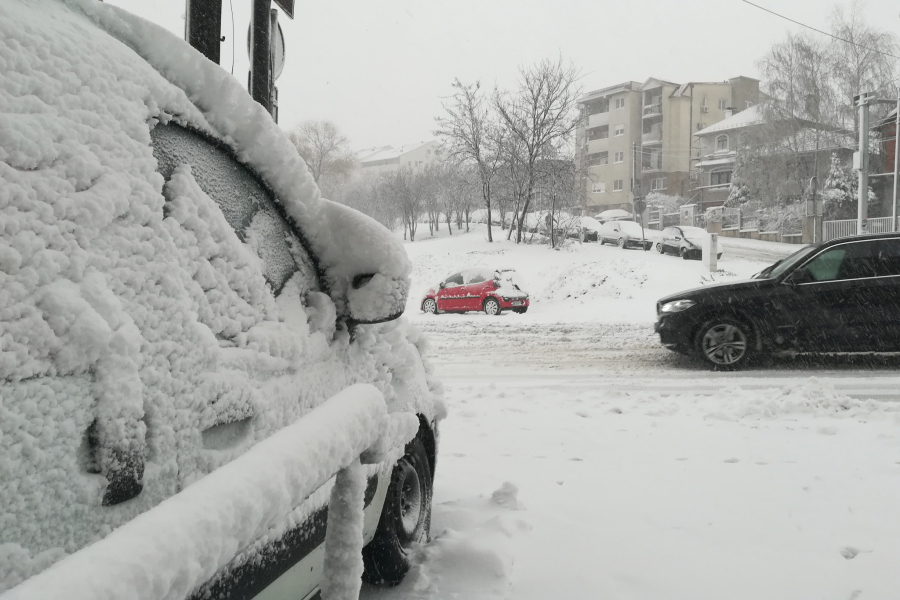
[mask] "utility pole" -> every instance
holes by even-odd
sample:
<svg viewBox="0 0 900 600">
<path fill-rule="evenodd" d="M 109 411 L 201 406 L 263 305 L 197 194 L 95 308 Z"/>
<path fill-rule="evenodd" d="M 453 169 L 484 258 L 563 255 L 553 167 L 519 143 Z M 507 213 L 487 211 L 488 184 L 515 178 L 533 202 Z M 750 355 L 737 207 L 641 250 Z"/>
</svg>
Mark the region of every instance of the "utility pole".
<svg viewBox="0 0 900 600">
<path fill-rule="evenodd" d="M 867 218 L 868 188 L 868 178 L 869 106 L 870 100 L 874 100 L 874 94 L 870 92 L 858 94 L 854 99 L 859 110 L 859 148 L 854 166 L 859 169 L 858 192 L 857 234 L 863 234 L 868 233 Z"/>
<path fill-rule="evenodd" d="M 271 0 L 254 0 L 251 15 L 250 42 L 250 61 L 249 90 L 253 99 L 259 103 L 270 113 L 272 108 L 271 87 L 272 82 L 270 37 L 271 33 Z"/>
<path fill-rule="evenodd" d="M 186 0 L 185 23 L 185 40 L 210 60 L 218 64 L 220 63 L 220 43 L 225 40 L 221 36 L 221 20 L 222 0 Z"/>
<path fill-rule="evenodd" d="M 900 226 L 898 226 L 898 176 L 900 176 L 900 163 L 898 163 L 898 137 L 900 137 L 900 86 L 898 86 L 898 96 L 896 105 L 896 109 L 894 133 L 894 140 L 893 193 L 892 212 L 891 231 L 895 232 L 900 230 Z"/>
</svg>

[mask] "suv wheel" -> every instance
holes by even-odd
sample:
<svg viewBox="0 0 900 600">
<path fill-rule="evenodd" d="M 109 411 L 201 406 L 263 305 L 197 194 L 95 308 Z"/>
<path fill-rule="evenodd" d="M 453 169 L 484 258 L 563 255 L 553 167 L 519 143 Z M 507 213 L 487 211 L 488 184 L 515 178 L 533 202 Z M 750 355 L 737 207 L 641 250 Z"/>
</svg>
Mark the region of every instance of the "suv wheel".
<svg viewBox="0 0 900 600">
<path fill-rule="evenodd" d="M 623 237 L 619 237 L 617 241 L 617 243 L 618 247 L 624 249 L 626 245 L 626 241 Z"/>
<path fill-rule="evenodd" d="M 752 337 L 749 326 L 735 319 L 728 317 L 721 317 L 707 321 L 700 329 L 697 335 L 696 342 L 697 349 L 701 357 L 715 369 L 728 370 L 744 367 L 752 353 Z"/>
<path fill-rule="evenodd" d="M 499 315 L 501 311 L 498 301 L 492 298 L 488 298 L 484 303 L 483 307 L 484 311 L 487 315 L 494 316 Z"/>
<path fill-rule="evenodd" d="M 434 299 L 428 298 L 423 303 L 422 309 L 424 313 L 431 314 L 435 314 L 437 311 L 436 303 Z"/>
<path fill-rule="evenodd" d="M 392 470 L 391 481 L 374 538 L 363 550 L 364 570 L 363 579 L 369 583 L 394 586 L 400 583 L 410 568 L 410 556 L 414 545 L 428 541 L 431 515 L 432 491 L 431 470 L 422 440 L 417 436 L 406 447 L 405 453 Z"/>
</svg>

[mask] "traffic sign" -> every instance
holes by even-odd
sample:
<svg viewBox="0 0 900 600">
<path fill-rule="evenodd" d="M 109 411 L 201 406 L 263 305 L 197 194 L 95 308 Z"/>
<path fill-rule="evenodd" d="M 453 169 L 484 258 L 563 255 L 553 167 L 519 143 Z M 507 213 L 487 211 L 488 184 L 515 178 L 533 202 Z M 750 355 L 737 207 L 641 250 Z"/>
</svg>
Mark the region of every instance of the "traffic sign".
<svg viewBox="0 0 900 600">
<path fill-rule="evenodd" d="M 273 0 L 284 12 L 289 18 L 294 19 L 294 0 Z"/>
</svg>

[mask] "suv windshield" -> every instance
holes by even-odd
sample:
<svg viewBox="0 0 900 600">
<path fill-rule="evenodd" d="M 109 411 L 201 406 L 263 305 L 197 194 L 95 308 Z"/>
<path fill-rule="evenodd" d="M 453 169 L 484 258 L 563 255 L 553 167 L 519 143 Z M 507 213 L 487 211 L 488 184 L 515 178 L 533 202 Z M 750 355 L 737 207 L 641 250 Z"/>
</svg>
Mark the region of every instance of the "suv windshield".
<svg viewBox="0 0 900 600">
<path fill-rule="evenodd" d="M 758 279 L 777 278 L 789 270 L 795 265 L 800 263 L 818 249 L 818 245 L 814 245 L 803 248 L 768 267 L 753 277 Z"/>
</svg>

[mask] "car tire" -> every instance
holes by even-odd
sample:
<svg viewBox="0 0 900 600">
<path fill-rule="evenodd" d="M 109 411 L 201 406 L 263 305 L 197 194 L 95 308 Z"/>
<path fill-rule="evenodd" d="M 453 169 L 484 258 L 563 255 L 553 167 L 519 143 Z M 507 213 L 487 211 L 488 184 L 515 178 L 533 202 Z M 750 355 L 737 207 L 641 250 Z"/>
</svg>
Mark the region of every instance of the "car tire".
<svg viewBox="0 0 900 600">
<path fill-rule="evenodd" d="M 423 302 L 422 309 L 424 313 L 429 314 L 437 314 L 437 308 L 436 301 L 430 298 L 428 298 Z"/>
<path fill-rule="evenodd" d="M 626 247 L 626 241 L 623 237 L 619 237 L 616 242 L 617 246 L 620 248 L 625 249 Z"/>
<path fill-rule="evenodd" d="M 709 319 L 698 329 L 695 339 L 695 347 L 701 359 L 716 370 L 733 370 L 742 368 L 746 365 L 753 353 L 753 336 L 751 327 L 741 320 L 726 316 Z"/>
<path fill-rule="evenodd" d="M 686 248 L 682 246 L 679 250 L 679 253 L 682 259 L 687 260 L 688 260 L 688 252 Z"/>
<path fill-rule="evenodd" d="M 656 249 L 659 254 L 663 254 L 665 252 L 661 243 L 657 243 L 656 245 Z"/>
<path fill-rule="evenodd" d="M 390 484 L 375 535 L 369 544 L 363 548 L 364 573 L 362 578 L 368 583 L 377 585 L 394 586 L 402 582 L 411 565 L 410 558 L 414 545 L 428 541 L 430 528 L 433 480 L 427 455 L 422 439 L 418 435 L 406 446 L 404 455 L 393 468 Z"/>
<path fill-rule="evenodd" d="M 498 301 L 492 298 L 489 298 L 484 301 L 483 306 L 484 313 L 490 316 L 498 316 L 501 312 L 501 308 Z"/>
</svg>

